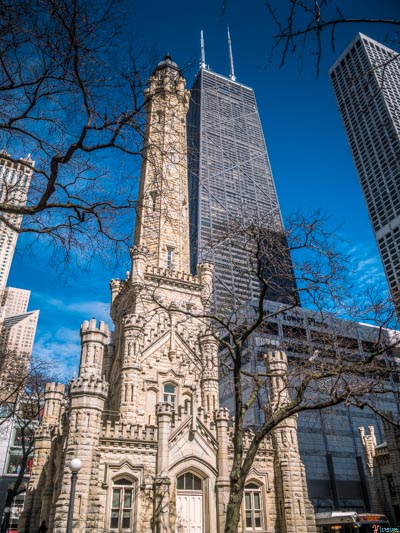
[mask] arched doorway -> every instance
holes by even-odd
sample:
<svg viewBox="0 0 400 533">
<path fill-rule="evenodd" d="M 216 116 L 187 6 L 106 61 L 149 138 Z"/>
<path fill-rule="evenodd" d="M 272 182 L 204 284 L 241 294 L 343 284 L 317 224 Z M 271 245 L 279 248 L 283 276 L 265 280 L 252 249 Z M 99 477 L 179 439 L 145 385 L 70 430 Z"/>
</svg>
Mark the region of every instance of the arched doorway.
<svg viewBox="0 0 400 533">
<path fill-rule="evenodd" d="M 202 480 L 195 474 L 191 472 L 187 472 L 177 478 L 176 511 L 176 533 L 203 533 L 203 493 Z"/>
</svg>

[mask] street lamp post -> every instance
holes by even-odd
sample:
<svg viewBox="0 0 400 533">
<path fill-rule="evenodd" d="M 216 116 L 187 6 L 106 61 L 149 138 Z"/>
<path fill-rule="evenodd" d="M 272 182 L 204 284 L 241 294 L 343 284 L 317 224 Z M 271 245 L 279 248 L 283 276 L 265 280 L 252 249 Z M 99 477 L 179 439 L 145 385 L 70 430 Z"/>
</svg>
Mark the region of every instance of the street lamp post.
<svg viewBox="0 0 400 533">
<path fill-rule="evenodd" d="M 69 505 L 68 514 L 67 526 L 66 533 L 71 533 L 72 531 L 73 516 L 74 508 L 75 492 L 77 480 L 77 475 L 82 466 L 81 460 L 75 458 L 71 460 L 69 467 L 71 472 L 71 485 Z"/>
</svg>

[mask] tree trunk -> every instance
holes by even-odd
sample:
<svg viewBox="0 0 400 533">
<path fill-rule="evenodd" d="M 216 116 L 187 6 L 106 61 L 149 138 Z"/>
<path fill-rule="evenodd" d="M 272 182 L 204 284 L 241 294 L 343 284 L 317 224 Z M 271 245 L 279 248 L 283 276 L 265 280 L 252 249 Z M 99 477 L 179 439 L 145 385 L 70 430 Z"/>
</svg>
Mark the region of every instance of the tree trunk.
<svg viewBox="0 0 400 533">
<path fill-rule="evenodd" d="M 231 489 L 227 508 L 225 528 L 224 533 L 237 533 L 240 517 L 241 511 L 241 507 L 243 495 L 243 489 L 236 484 L 235 491 Z"/>
</svg>

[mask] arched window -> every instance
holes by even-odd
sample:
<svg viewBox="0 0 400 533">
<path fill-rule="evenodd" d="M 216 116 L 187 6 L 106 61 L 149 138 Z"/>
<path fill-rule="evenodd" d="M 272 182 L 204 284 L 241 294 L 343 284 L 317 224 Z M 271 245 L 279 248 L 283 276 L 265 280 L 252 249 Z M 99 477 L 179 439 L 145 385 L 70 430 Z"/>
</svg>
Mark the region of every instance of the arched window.
<svg viewBox="0 0 400 533">
<path fill-rule="evenodd" d="M 172 410 L 175 410 L 176 398 L 176 390 L 175 385 L 174 385 L 170 383 L 165 383 L 163 389 L 163 401 L 164 403 L 168 403 L 172 406 Z"/>
<path fill-rule="evenodd" d="M 187 472 L 181 475 L 177 478 L 176 507 L 176 531 L 181 531 L 186 533 L 203 532 L 203 516 L 204 514 L 203 503 L 202 480 L 196 475 L 191 472 Z"/>
<path fill-rule="evenodd" d="M 202 482 L 200 478 L 191 472 L 187 472 L 177 478 L 177 488 L 180 492 L 182 490 L 189 491 L 202 491 Z"/>
<path fill-rule="evenodd" d="M 261 486 L 254 483 L 250 483 L 245 486 L 245 517 L 246 531 L 252 531 L 261 530 L 263 527 L 262 504 L 262 495 Z"/>
<path fill-rule="evenodd" d="M 130 480 L 123 477 L 113 481 L 111 506 L 110 525 L 110 529 L 115 532 L 131 531 L 133 523 L 134 491 L 134 483 Z"/>
</svg>

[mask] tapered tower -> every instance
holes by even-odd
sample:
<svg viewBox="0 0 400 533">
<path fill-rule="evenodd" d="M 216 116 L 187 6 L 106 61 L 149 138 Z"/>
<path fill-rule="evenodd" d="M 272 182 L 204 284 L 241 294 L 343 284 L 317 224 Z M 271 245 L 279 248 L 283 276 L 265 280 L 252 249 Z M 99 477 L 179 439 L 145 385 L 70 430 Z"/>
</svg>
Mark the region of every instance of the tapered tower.
<svg viewBox="0 0 400 533">
<path fill-rule="evenodd" d="M 165 60 L 158 65 L 151 79 L 145 94 L 146 100 L 147 122 L 140 187 L 135 234 L 135 245 L 146 248 L 148 255 L 148 265 L 189 273 L 190 254 L 189 250 L 187 164 L 186 118 L 189 102 L 189 93 L 185 88 L 185 81 L 180 74 L 177 64 L 171 60 L 170 56 L 166 56 Z"/>
<path fill-rule="evenodd" d="M 260 290 L 259 280 L 251 274 L 255 253 L 244 244 L 242 236 L 230 227 L 245 228 L 252 224 L 259 225 L 265 224 L 278 235 L 283 231 L 283 224 L 276 190 L 253 89 L 237 81 L 235 75 L 230 35 L 228 31 L 230 75 L 226 77 L 206 67 L 203 38 L 201 66 L 192 86 L 188 118 L 188 159 L 190 200 L 191 264 L 193 271 L 198 262 L 206 260 L 215 264 L 214 287 L 214 302 L 217 308 L 231 311 L 245 302 L 258 297 Z M 270 276 L 271 281 L 267 299 L 284 302 L 290 301 L 295 284 L 291 260 L 286 246 L 276 237 L 277 247 L 274 261 L 278 266 Z"/>
</svg>

